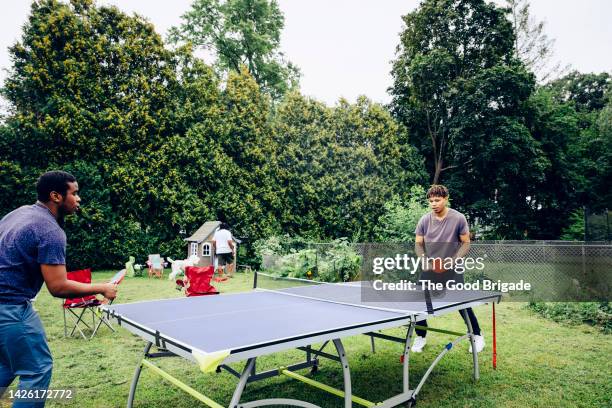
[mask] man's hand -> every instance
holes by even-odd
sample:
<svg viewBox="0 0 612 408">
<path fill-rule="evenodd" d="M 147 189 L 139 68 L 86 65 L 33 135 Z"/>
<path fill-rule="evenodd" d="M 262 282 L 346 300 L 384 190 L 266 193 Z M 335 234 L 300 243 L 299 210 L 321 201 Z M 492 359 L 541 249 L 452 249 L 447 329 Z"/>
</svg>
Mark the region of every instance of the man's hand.
<svg viewBox="0 0 612 408">
<path fill-rule="evenodd" d="M 111 300 L 115 298 L 117 293 L 116 285 L 111 283 L 95 284 L 89 284 L 72 281 L 67 279 L 67 274 L 65 265 L 51 265 L 41 264 L 41 271 L 45 282 L 50 293 L 56 297 L 66 298 L 86 296 L 100 294 Z"/>
<path fill-rule="evenodd" d="M 103 287 L 101 293 L 106 299 L 110 300 L 114 300 L 117 294 L 117 286 L 119 285 L 112 283 L 105 283 L 107 284 L 103 284 Z"/>
</svg>

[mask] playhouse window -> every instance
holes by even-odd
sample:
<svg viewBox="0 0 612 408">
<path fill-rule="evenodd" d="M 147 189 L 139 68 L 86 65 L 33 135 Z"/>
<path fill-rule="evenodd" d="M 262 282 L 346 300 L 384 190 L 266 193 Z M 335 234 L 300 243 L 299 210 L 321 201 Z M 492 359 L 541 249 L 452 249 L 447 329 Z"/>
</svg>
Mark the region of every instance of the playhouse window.
<svg viewBox="0 0 612 408">
<path fill-rule="evenodd" d="M 202 247 L 202 256 L 210 256 L 211 252 L 211 247 L 209 243 L 204 243 Z"/>
<path fill-rule="evenodd" d="M 190 248 L 190 255 L 194 255 L 197 256 L 198 243 L 191 243 Z"/>
</svg>

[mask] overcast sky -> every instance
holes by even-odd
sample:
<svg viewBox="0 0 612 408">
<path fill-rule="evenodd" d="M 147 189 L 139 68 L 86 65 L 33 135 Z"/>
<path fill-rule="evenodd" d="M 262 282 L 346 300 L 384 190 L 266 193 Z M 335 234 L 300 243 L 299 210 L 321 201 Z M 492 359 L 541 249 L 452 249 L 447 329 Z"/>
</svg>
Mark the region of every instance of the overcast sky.
<svg viewBox="0 0 612 408">
<path fill-rule="evenodd" d="M 282 49 L 288 59 L 297 65 L 302 71 L 301 88 L 303 93 L 332 105 L 342 96 L 353 102 L 357 96 L 363 94 L 378 102 L 389 102 L 386 90 L 391 84 L 390 69 L 402 24 L 401 16 L 415 9 L 420 1 L 413 0 L 277 0 L 285 17 L 285 26 L 282 37 Z M 532 0 L 532 16 L 547 23 L 546 33 L 556 40 L 555 53 L 558 60 L 582 72 L 612 72 L 612 0 Z M 137 13 L 148 18 L 164 37 L 169 27 L 180 24 L 180 17 L 190 6 L 192 0 L 98 0 L 99 3 L 116 5 L 127 13 Z M 20 38 L 21 30 L 29 12 L 30 0 L 14 0 L 4 3 L 0 19 L 0 78 L 2 82 L 11 63 L 7 48 Z"/>
</svg>

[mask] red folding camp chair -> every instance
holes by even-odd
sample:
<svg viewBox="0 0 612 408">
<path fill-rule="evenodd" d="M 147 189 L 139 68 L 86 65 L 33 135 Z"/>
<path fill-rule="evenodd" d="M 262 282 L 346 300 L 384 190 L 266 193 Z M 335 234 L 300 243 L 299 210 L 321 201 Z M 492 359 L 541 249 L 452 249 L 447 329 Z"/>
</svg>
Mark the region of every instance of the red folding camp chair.
<svg viewBox="0 0 612 408">
<path fill-rule="evenodd" d="M 200 267 L 189 266 L 185 268 L 185 278 L 176 281 L 177 285 L 185 288 L 185 293 L 187 297 L 207 295 L 219 294 L 216 288 L 210 284 L 210 282 L 214 274 L 214 266 Z"/>
<path fill-rule="evenodd" d="M 114 332 L 115 331 L 108 320 L 98 311 L 98 306 L 103 303 L 94 295 L 85 296 L 85 297 L 65 299 L 63 303 L 64 327 L 64 336 L 68 337 L 67 330 L 68 327 L 66 315 L 68 310 L 68 315 L 72 318 L 74 325 L 70 333 L 71 337 L 77 330 L 84 339 L 88 339 L 79 325 L 82 325 L 93 332 L 89 338 L 93 338 L 102 324 L 104 324 Z M 91 284 L 91 269 L 87 269 L 67 272 L 67 279 L 77 282 Z M 120 283 L 126 271 L 123 271 L 115 275 L 113 283 Z M 89 313 L 91 313 L 92 321 L 91 327 L 83 318 Z M 122 273 L 121 277 L 117 281 L 117 277 Z M 98 321 L 96 325 L 96 318 Z"/>
</svg>

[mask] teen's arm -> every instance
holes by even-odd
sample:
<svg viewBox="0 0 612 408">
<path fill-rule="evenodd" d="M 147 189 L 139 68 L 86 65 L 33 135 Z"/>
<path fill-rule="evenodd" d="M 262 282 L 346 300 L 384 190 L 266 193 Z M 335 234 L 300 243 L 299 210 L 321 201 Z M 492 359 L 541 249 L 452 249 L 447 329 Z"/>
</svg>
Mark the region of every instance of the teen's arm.
<svg viewBox="0 0 612 408">
<path fill-rule="evenodd" d="M 420 257 L 425 255 L 424 244 L 424 236 L 422 235 L 418 235 L 418 233 L 415 237 L 415 250 L 417 257 Z"/>
<path fill-rule="evenodd" d="M 460 239 L 461 243 L 456 254 L 455 253 L 454 259 L 461 258 L 465 257 L 469 251 L 470 247 L 470 236 L 469 231 L 468 233 L 461 235 L 460 234 Z"/>
</svg>

